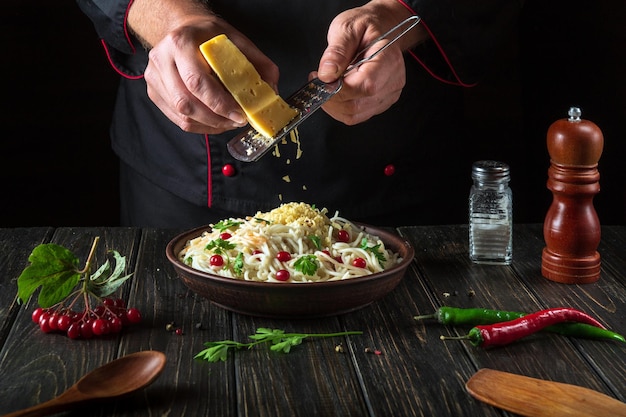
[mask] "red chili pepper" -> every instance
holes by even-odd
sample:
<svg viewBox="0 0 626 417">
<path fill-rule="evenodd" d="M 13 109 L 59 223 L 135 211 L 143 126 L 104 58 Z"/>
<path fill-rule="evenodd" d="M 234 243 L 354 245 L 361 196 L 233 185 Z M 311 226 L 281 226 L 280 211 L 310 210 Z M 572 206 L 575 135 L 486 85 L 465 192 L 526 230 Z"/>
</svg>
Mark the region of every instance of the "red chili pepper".
<svg viewBox="0 0 626 417">
<path fill-rule="evenodd" d="M 510 321 L 497 323 L 489 325 L 480 325 L 473 327 L 466 336 L 458 337 L 442 337 L 442 339 L 467 339 L 475 346 L 484 347 L 509 344 L 517 340 L 535 333 L 549 326 L 565 322 L 575 322 L 588 324 L 599 328 L 606 329 L 603 325 L 594 318 L 579 310 L 568 308 L 554 308 L 539 311 Z"/>
</svg>

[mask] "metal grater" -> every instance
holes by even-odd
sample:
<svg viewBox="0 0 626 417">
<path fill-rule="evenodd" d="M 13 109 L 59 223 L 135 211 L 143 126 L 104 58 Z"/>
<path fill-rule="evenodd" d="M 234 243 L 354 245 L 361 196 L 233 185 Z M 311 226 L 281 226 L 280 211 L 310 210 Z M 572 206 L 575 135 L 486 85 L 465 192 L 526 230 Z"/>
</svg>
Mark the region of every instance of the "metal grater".
<svg viewBox="0 0 626 417">
<path fill-rule="evenodd" d="M 246 131 L 236 136 L 227 143 L 228 152 L 236 159 L 245 162 L 252 162 L 257 161 L 292 130 L 303 122 L 341 89 L 343 84 L 342 80 L 348 72 L 358 67 L 364 63 L 372 59 L 387 48 L 420 22 L 420 16 L 411 16 L 372 42 L 360 52 L 356 56 L 338 80 L 332 83 L 325 83 L 316 78 L 305 85 L 286 100 L 287 104 L 296 109 L 299 114 L 293 119 L 276 135 L 270 138 L 264 136 L 251 127 Z M 407 25 L 410 24 L 387 43 L 370 55 L 359 60 L 365 51 L 378 42 L 387 38 L 390 34 Z"/>
<path fill-rule="evenodd" d="M 249 128 L 248 130 L 232 139 L 227 144 L 227 149 L 232 156 L 240 161 L 249 162 L 257 161 L 276 143 L 288 134 L 289 132 L 300 124 L 342 88 L 342 80 L 340 79 L 333 83 L 324 83 L 316 78 L 304 86 L 285 101 L 292 107 L 298 110 L 299 114 L 286 125 L 278 134 L 271 138 L 266 137 L 258 132 L 253 128 Z"/>
</svg>

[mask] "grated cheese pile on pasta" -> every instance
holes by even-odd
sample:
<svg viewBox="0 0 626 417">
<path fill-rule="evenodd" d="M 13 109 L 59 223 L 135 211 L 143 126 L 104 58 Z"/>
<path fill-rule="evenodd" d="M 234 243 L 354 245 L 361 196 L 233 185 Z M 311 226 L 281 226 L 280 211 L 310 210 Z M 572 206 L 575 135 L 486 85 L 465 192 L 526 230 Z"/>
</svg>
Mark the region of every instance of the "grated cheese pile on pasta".
<svg viewBox="0 0 626 417">
<path fill-rule="evenodd" d="M 365 232 L 360 228 L 337 214 L 329 219 L 326 208 L 321 210 L 305 203 L 287 203 L 266 213 L 259 212 L 253 217 L 227 219 L 211 225 L 211 230 L 189 241 L 179 254 L 179 258 L 186 264 L 198 270 L 236 279 L 265 282 L 291 282 L 298 283 L 342 280 L 377 273 L 400 262 L 400 255 L 386 248 L 379 238 Z"/>
</svg>

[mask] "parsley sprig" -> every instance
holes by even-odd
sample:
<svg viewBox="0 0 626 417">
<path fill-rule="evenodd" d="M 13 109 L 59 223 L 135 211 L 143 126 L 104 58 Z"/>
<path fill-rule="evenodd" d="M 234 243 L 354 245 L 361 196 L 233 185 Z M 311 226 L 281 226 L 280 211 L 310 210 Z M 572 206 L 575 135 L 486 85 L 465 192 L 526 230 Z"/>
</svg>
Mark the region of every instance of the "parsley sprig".
<svg viewBox="0 0 626 417">
<path fill-rule="evenodd" d="M 304 255 L 299 258 L 294 262 L 294 266 L 295 270 L 300 272 L 308 276 L 313 276 L 316 272 L 319 267 L 319 263 L 317 257 L 311 254 L 307 254 L 309 255 Z"/>
<path fill-rule="evenodd" d="M 241 226 L 242 222 L 231 219 L 227 220 L 222 220 L 217 223 L 213 226 L 213 228 L 218 230 L 221 232 L 225 232 L 223 231 L 233 228 L 237 228 L 240 224 Z"/>
<path fill-rule="evenodd" d="M 209 241 L 211 242 L 206 245 L 205 250 L 212 251 L 217 254 L 224 254 L 226 250 L 235 249 L 236 245 L 225 240 L 220 238 Z"/>
<path fill-rule="evenodd" d="M 382 251 L 380 250 L 381 244 L 378 244 L 370 247 L 366 238 L 362 238 L 361 244 L 360 248 L 372 253 L 377 259 L 380 265 L 383 266 L 386 261 L 386 259 Z"/>
<path fill-rule="evenodd" d="M 358 331 L 351 331 L 331 333 L 286 333 L 281 329 L 258 328 L 255 334 L 248 336 L 254 342 L 243 343 L 230 340 L 207 342 L 204 344 L 206 348 L 197 354 L 194 358 L 210 362 L 227 361 L 229 350 L 251 349 L 257 345 L 266 344 L 270 344 L 270 350 L 278 352 L 289 353 L 292 347 L 301 344 L 304 338 L 326 338 L 350 335 L 359 335 L 364 332 Z"/>
<path fill-rule="evenodd" d="M 313 243 L 316 249 L 321 250 L 322 246 L 320 237 L 319 237 L 315 235 L 308 235 L 308 239 Z"/>
<path fill-rule="evenodd" d="M 226 252 L 229 250 L 235 249 L 237 245 L 220 238 L 212 240 L 205 246 L 205 250 L 210 251 L 218 255 L 225 255 L 227 259 L 226 260 L 227 266 L 230 267 L 231 265 L 231 259 Z M 240 251 L 232 263 L 232 268 L 234 272 L 238 276 L 242 274 L 244 265 L 243 259 L 243 255 Z M 190 265 L 191 263 L 191 259 L 187 264 Z"/>
<path fill-rule="evenodd" d="M 234 271 L 236 275 L 240 276 L 243 272 L 244 266 L 244 260 L 243 253 L 239 252 L 233 263 L 233 271 Z"/>
</svg>

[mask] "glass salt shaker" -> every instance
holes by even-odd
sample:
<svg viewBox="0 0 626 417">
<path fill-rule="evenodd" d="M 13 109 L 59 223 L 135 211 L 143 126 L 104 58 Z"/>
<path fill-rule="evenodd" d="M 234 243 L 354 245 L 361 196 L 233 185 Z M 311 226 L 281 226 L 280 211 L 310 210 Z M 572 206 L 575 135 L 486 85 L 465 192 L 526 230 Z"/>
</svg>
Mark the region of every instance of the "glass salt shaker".
<svg viewBox="0 0 626 417">
<path fill-rule="evenodd" d="M 512 260 L 512 192 L 509 186 L 510 176 L 509 166 L 501 162 L 485 160 L 474 162 L 472 166 L 472 174 L 473 184 L 471 188 L 469 199 L 469 257 L 475 263 L 486 264 L 509 265 Z"/>
</svg>

